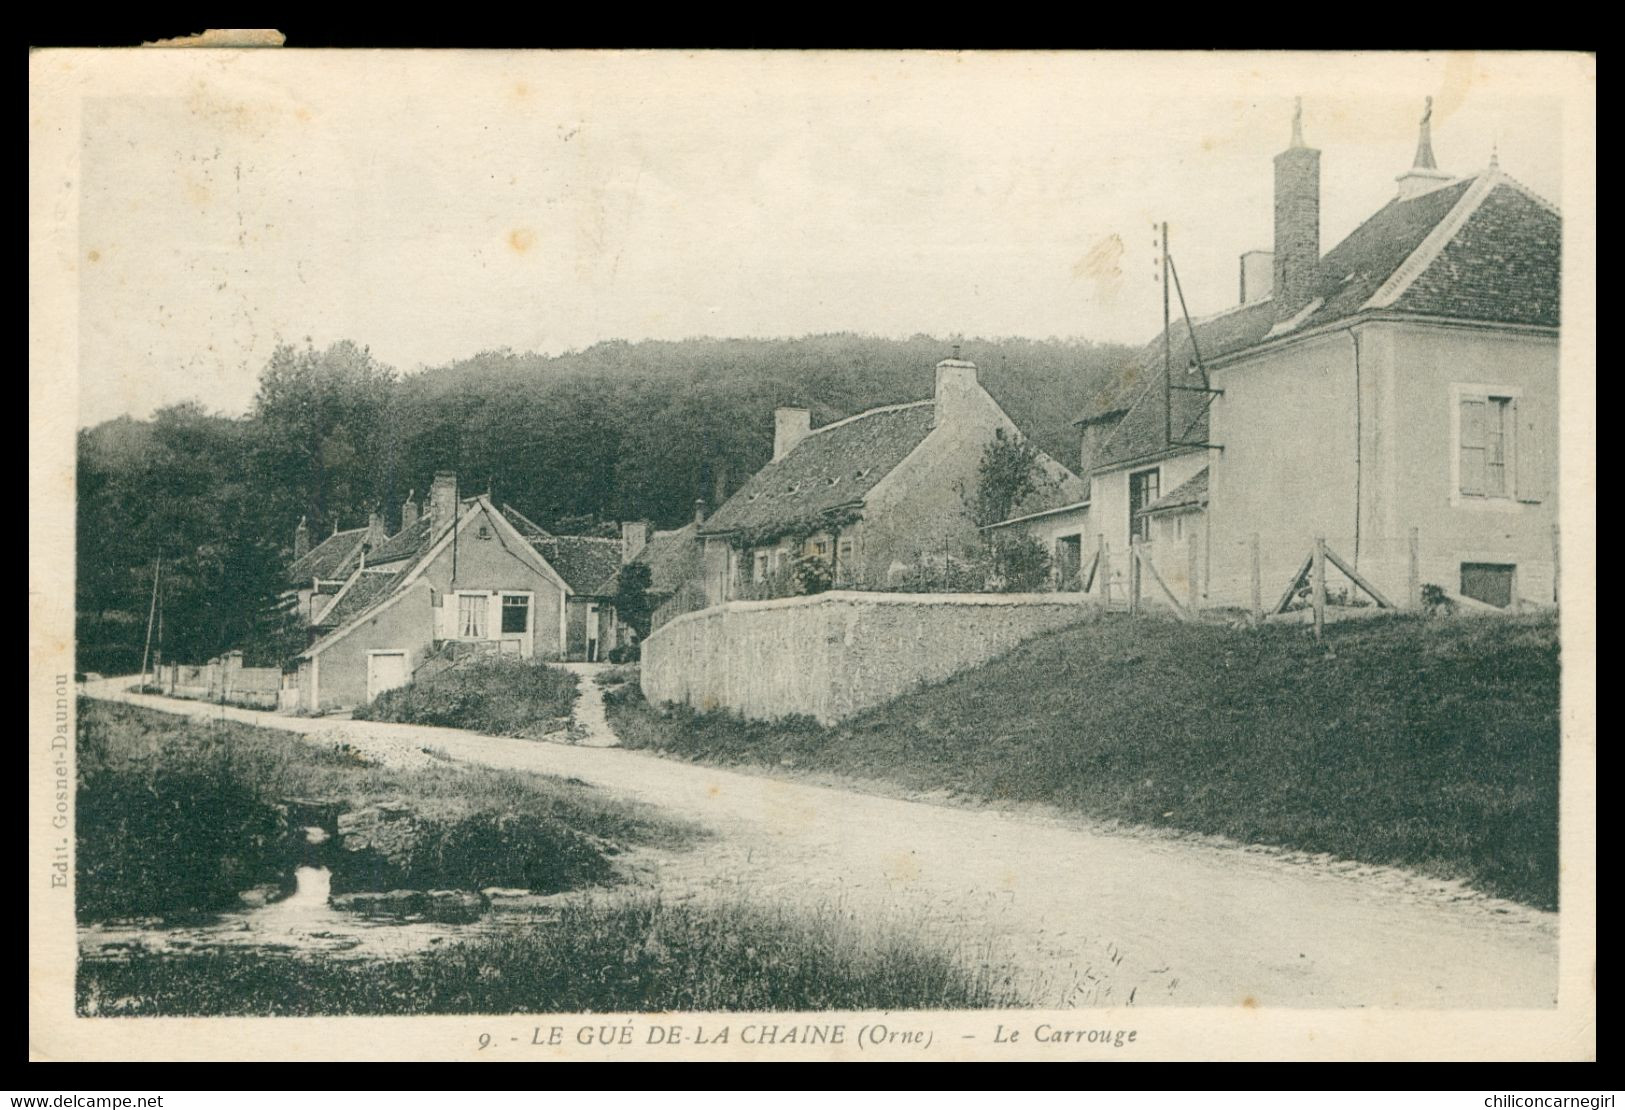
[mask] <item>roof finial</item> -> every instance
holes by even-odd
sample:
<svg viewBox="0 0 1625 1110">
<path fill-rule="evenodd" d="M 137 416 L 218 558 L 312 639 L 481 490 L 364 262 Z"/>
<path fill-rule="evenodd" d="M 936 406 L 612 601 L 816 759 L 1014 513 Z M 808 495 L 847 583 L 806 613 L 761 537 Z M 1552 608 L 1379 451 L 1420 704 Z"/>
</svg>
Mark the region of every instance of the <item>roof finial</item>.
<svg viewBox="0 0 1625 1110">
<path fill-rule="evenodd" d="M 1294 112 L 1292 122 L 1291 148 L 1301 148 L 1305 146 L 1302 130 L 1302 96 L 1295 98 Z"/>
<path fill-rule="evenodd" d="M 1437 168 L 1431 144 L 1431 121 L 1433 97 L 1426 97 L 1424 114 L 1420 122 L 1419 143 L 1412 168 L 1433 170 Z"/>
<path fill-rule="evenodd" d="M 1493 170 L 1498 169 L 1498 140 L 1492 140 L 1492 149 L 1489 168 Z"/>
</svg>

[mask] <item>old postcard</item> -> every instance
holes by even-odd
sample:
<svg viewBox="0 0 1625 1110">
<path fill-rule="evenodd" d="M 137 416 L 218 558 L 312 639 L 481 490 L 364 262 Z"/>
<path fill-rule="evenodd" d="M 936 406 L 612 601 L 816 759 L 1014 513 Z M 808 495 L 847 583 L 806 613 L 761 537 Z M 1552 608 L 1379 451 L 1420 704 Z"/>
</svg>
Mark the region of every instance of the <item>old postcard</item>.
<svg viewBox="0 0 1625 1110">
<path fill-rule="evenodd" d="M 341 51 L 213 48 L 37 51 L 30 57 L 30 1040 L 35 1059 L 1594 1059 L 1595 57 L 1557 54 Z"/>
</svg>

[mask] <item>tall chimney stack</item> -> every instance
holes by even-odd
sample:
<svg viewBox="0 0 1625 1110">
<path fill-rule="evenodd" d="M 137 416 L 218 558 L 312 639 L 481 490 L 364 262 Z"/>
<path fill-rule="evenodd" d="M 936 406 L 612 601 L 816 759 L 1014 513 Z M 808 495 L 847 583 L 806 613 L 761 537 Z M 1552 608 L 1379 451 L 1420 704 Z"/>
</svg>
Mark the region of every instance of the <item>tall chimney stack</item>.
<svg viewBox="0 0 1625 1110">
<path fill-rule="evenodd" d="M 415 489 L 408 494 L 401 507 L 401 531 L 406 531 L 415 525 L 419 518 L 419 509 L 415 499 Z"/>
<path fill-rule="evenodd" d="M 388 537 L 382 512 L 376 507 L 369 512 L 367 531 L 365 539 L 368 550 L 373 550 L 381 546 Z"/>
<path fill-rule="evenodd" d="M 295 559 L 301 558 L 310 551 L 309 529 L 306 517 L 302 516 L 295 530 L 293 555 Z"/>
<path fill-rule="evenodd" d="M 694 502 L 693 522 L 697 526 L 703 524 L 705 517 L 705 509 L 706 503 L 703 498 L 696 498 Z"/>
<path fill-rule="evenodd" d="M 453 471 L 442 471 L 436 472 L 431 486 L 428 502 L 428 510 L 431 516 L 433 529 L 437 532 L 451 523 L 456 514 L 458 495 L 457 476 Z"/>
<path fill-rule="evenodd" d="M 969 402 L 979 392 L 978 371 L 976 363 L 959 358 L 959 347 L 955 344 L 953 357 L 940 361 L 935 368 L 935 423 L 940 425 L 948 421 Z"/>
<path fill-rule="evenodd" d="M 810 411 L 804 407 L 782 406 L 775 409 L 775 423 L 774 446 L 772 461 L 777 462 L 791 452 L 810 432 Z"/>
<path fill-rule="evenodd" d="M 1275 157 L 1274 206 L 1275 227 L 1273 296 L 1276 320 L 1290 319 L 1312 300 L 1320 255 L 1319 226 L 1320 151 L 1305 146 L 1302 131 L 1302 105 L 1300 97 L 1295 106 L 1291 146 Z"/>
</svg>

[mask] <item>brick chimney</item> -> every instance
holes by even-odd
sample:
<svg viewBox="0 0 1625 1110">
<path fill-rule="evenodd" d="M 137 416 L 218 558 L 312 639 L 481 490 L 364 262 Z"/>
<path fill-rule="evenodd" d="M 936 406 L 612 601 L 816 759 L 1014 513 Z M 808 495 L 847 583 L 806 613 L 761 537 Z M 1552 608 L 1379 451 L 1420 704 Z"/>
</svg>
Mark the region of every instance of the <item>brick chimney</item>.
<svg viewBox="0 0 1625 1110">
<path fill-rule="evenodd" d="M 388 537 L 382 512 L 375 508 L 369 513 L 367 531 L 365 541 L 368 550 L 373 550 L 381 546 Z"/>
<path fill-rule="evenodd" d="M 310 551 L 309 529 L 306 517 L 302 516 L 295 529 L 293 553 L 295 559 L 301 558 Z"/>
<path fill-rule="evenodd" d="M 935 366 L 935 423 L 940 425 L 953 419 L 960 412 L 981 392 L 978 380 L 978 371 L 974 362 L 961 359 L 959 345 L 954 345 L 952 357 L 941 361 Z"/>
<path fill-rule="evenodd" d="M 702 498 L 696 498 L 694 502 L 693 523 L 697 526 L 703 524 L 706 515 L 705 513 L 706 501 Z"/>
<path fill-rule="evenodd" d="M 774 451 L 772 461 L 777 462 L 791 452 L 810 432 L 810 411 L 804 407 L 782 406 L 775 409 Z"/>
<path fill-rule="evenodd" d="M 457 475 L 451 471 L 438 471 L 434 477 L 429 494 L 428 503 L 428 511 L 432 519 L 432 526 L 437 532 L 451 523 L 456 513 L 458 498 Z"/>
<path fill-rule="evenodd" d="M 623 565 L 632 562 L 647 544 L 648 523 L 641 522 L 623 522 L 621 526 L 622 538 L 621 560 Z"/>
<path fill-rule="evenodd" d="M 1294 316 L 1312 300 L 1319 259 L 1319 205 L 1320 151 L 1305 146 L 1302 133 L 1301 97 L 1295 106 L 1291 146 L 1275 157 L 1274 206 L 1275 229 L 1273 294 L 1276 320 L 1285 320 Z"/>
<path fill-rule="evenodd" d="M 408 494 L 401 507 L 401 531 L 406 531 L 416 524 L 419 518 L 419 508 L 415 500 L 415 489 Z"/>
</svg>

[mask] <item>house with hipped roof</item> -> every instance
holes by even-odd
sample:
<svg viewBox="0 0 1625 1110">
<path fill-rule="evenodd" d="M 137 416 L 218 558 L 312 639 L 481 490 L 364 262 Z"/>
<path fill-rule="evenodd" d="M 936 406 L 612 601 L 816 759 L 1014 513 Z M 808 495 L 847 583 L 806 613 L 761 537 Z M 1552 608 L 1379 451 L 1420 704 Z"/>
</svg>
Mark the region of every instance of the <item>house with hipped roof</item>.
<svg viewBox="0 0 1625 1110">
<path fill-rule="evenodd" d="M 365 529 L 336 532 L 314 548 L 299 550 L 307 541 L 304 521 L 296 535 L 296 558 L 286 572 L 312 641 L 296 660 L 299 707 L 310 712 L 363 704 L 388 689 L 406 684 L 430 659 L 484 652 L 536 659 L 597 660 L 615 646 L 621 634 L 614 610 L 614 580 L 623 563 L 641 548 L 641 525 L 626 525 L 621 538 L 552 535 L 509 505 L 497 506 L 488 495 L 460 497 L 455 473 L 437 473 L 422 512 L 410 496 L 403 507 L 401 529 L 389 536 L 376 512 Z"/>
<path fill-rule="evenodd" d="M 1191 568 L 1200 605 L 1245 607 L 1251 604 L 1254 544 L 1267 605 L 1292 581 L 1316 535 L 1391 599 L 1402 604 L 1411 591 L 1412 547 L 1419 581 L 1493 606 L 1554 601 L 1561 218 L 1554 206 L 1503 172 L 1497 164 L 1462 179 L 1437 168 L 1428 107 L 1412 168 L 1399 176 L 1394 196 L 1327 253 L 1320 252 L 1320 154 L 1305 144 L 1300 121 L 1274 167 L 1274 248 L 1241 256 L 1240 304 L 1206 319 L 1173 322 L 1108 384 L 1076 422 L 1082 431 L 1081 470 L 1089 484 L 1088 502 L 1001 524 L 1080 551 L 1088 566 L 1104 568 L 1093 588 L 1125 596 L 1129 543 L 1139 540 L 1177 597 L 1189 596 Z"/>
<path fill-rule="evenodd" d="M 835 586 L 883 588 L 934 562 L 939 566 L 979 539 L 966 506 L 974 494 L 985 449 L 999 438 L 1023 435 L 979 381 L 976 364 L 957 356 L 937 363 L 934 395 L 929 399 L 879 407 L 814 428 L 807 408 L 776 409 L 773 458 L 697 528 L 706 604 L 761 595 L 764 586 L 805 557 L 824 561 Z M 1062 464 L 1039 451 L 1039 496 L 1075 500 L 1083 496 L 1082 481 Z"/>
</svg>

